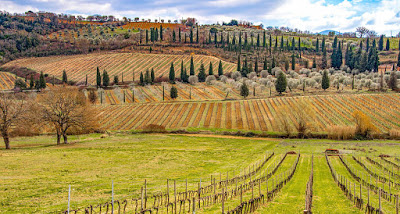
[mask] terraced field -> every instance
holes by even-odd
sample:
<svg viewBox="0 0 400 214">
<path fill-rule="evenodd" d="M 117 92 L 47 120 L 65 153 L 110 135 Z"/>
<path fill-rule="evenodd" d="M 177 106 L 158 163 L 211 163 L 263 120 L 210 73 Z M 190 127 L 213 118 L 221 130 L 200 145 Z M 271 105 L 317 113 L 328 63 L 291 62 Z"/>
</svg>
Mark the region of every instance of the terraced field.
<svg viewBox="0 0 400 214">
<path fill-rule="evenodd" d="M 80 81 L 85 81 L 86 75 L 88 75 L 88 82 L 95 85 L 96 77 L 96 68 L 99 67 L 101 71 L 106 70 L 112 79 L 113 76 L 118 75 L 121 82 L 123 73 L 125 81 L 132 81 L 133 73 L 135 76 L 135 80 L 139 80 L 140 72 L 144 72 L 148 69 L 154 69 L 156 78 L 161 76 L 168 77 L 168 74 L 171 62 L 173 62 L 175 68 L 176 76 L 179 77 L 181 61 L 183 61 L 188 73 L 189 73 L 190 59 L 191 56 L 187 55 L 146 54 L 130 53 L 103 53 L 101 54 L 78 55 L 72 56 L 56 56 L 36 58 L 28 58 L 16 60 L 3 65 L 3 67 L 26 67 L 46 74 L 55 75 L 56 78 L 61 78 L 64 69 L 67 73 L 69 80 Z M 219 59 L 211 56 L 197 55 L 193 55 L 196 75 L 202 61 L 207 68 L 211 60 L 214 69 L 218 68 Z M 232 72 L 236 70 L 236 64 L 227 62 L 223 62 L 223 66 L 224 72 Z"/>
<path fill-rule="evenodd" d="M 0 90 L 8 90 L 14 88 L 14 84 L 16 77 L 16 76 L 7 72 L 0 72 Z"/>
<path fill-rule="evenodd" d="M 370 117 L 374 124 L 380 131 L 385 132 L 391 129 L 400 127 L 400 94 L 364 94 L 362 95 L 333 95 L 317 96 L 295 97 L 284 97 L 264 99 L 226 101 L 186 102 L 172 102 L 139 104 L 113 105 L 98 105 L 99 110 L 101 111 L 103 128 L 113 130 L 122 130 L 139 129 L 150 124 L 158 124 L 170 129 L 193 128 L 230 129 L 267 131 L 274 132 L 283 132 L 283 124 L 282 115 L 286 115 L 292 130 L 296 121 L 293 109 L 298 108 L 300 102 L 305 102 L 310 109 L 310 115 L 314 115 L 310 121 L 313 125 L 313 132 L 321 132 L 325 131 L 326 127 L 336 125 L 352 125 L 352 113 L 357 110 L 363 111 L 366 115 Z"/>
</svg>

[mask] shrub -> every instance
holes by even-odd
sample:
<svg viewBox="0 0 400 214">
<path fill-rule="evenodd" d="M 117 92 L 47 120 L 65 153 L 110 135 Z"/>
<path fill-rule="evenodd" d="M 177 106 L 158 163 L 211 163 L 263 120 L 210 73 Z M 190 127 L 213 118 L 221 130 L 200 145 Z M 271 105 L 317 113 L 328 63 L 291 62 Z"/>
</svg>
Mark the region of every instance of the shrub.
<svg viewBox="0 0 400 214">
<path fill-rule="evenodd" d="M 262 78 L 266 78 L 269 74 L 267 70 L 262 70 L 260 74 L 260 75 Z"/>
<path fill-rule="evenodd" d="M 189 77 L 189 83 L 193 85 L 197 83 L 198 83 L 198 77 L 194 75 L 190 76 Z"/>
<path fill-rule="evenodd" d="M 370 118 L 362 112 L 358 110 L 358 111 L 353 112 L 352 116 L 353 116 L 356 127 L 355 136 L 358 140 L 360 138 L 362 139 L 367 138 L 371 138 L 371 133 L 373 132 L 377 132 L 377 128 L 373 125 Z"/>
<path fill-rule="evenodd" d="M 212 85 L 212 82 L 216 80 L 215 76 L 214 75 L 210 75 L 206 77 L 206 84 L 211 85 Z"/>
<path fill-rule="evenodd" d="M 352 126 L 330 126 L 326 129 L 328 136 L 328 138 L 336 140 L 345 140 L 352 139 L 355 137 L 356 127 Z"/>
<path fill-rule="evenodd" d="M 97 99 L 97 95 L 96 91 L 92 90 L 90 90 L 88 96 L 89 101 L 93 104 L 95 103 Z"/>
<path fill-rule="evenodd" d="M 27 84 L 23 80 L 18 78 L 18 79 L 15 80 L 14 84 L 14 88 L 17 89 L 17 88 L 21 89 L 25 89 L 27 88 Z"/>
<path fill-rule="evenodd" d="M 150 125 L 147 125 L 142 128 L 143 132 L 148 133 L 165 133 L 166 131 L 165 127 L 161 125 L 152 124 L 148 124 Z"/>
</svg>

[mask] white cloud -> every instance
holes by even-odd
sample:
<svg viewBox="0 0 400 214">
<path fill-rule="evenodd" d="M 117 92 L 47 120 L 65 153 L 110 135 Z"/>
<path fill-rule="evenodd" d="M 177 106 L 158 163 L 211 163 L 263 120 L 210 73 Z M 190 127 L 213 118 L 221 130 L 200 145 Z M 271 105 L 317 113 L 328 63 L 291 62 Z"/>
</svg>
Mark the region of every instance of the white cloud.
<svg viewBox="0 0 400 214">
<path fill-rule="evenodd" d="M 13 13 L 23 13 L 30 10 L 34 11 L 38 11 L 40 10 L 32 6 L 28 5 L 20 5 L 15 3 L 11 1 L 6 1 L 0 0 L 0 10 L 2 10 Z"/>
<path fill-rule="evenodd" d="M 216 0 L 208 2 L 209 5 L 217 7 L 236 7 L 242 5 L 247 5 L 257 3 L 261 1 L 259 0 L 249 0 L 245 1 L 241 0 Z"/>
</svg>

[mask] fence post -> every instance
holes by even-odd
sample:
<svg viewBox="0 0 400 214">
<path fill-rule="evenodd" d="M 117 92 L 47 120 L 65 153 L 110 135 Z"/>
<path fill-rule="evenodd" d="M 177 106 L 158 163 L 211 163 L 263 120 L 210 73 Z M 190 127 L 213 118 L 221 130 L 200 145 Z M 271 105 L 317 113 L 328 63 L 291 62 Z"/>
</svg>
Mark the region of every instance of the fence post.
<svg viewBox="0 0 400 214">
<path fill-rule="evenodd" d="M 114 208 L 114 190 L 113 179 L 112 182 L 112 206 L 111 213 L 113 214 Z"/>
<path fill-rule="evenodd" d="M 222 214 L 224 214 L 224 195 L 225 197 L 224 192 L 224 188 L 222 188 Z"/>
<path fill-rule="evenodd" d="M 144 208 L 147 209 L 147 181 L 145 178 L 144 196 L 144 201 L 145 199 Z"/>
<path fill-rule="evenodd" d="M 69 185 L 68 196 L 68 208 L 67 213 L 69 214 L 70 212 L 70 204 L 71 190 L 71 185 Z"/>
<path fill-rule="evenodd" d="M 193 214 L 195 214 L 195 208 L 196 210 L 195 201 L 195 197 L 193 197 L 193 204 L 192 202 L 193 206 L 193 210 L 192 208 L 193 211 Z"/>
<path fill-rule="evenodd" d="M 176 214 L 177 210 L 177 202 L 176 187 L 176 180 L 174 180 L 174 206 L 175 210 L 174 210 Z"/>
<path fill-rule="evenodd" d="M 381 188 L 379 188 L 379 213 L 382 213 L 381 204 Z"/>
<path fill-rule="evenodd" d="M 400 196 L 396 195 L 396 214 L 399 214 L 399 197 Z"/>
</svg>

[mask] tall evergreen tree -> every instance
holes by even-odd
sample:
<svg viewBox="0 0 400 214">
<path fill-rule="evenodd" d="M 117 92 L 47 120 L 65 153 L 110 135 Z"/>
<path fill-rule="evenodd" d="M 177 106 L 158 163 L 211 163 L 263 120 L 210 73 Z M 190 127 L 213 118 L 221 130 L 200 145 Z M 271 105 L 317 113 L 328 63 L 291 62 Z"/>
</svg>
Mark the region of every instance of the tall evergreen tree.
<svg viewBox="0 0 400 214">
<path fill-rule="evenodd" d="M 260 47 L 260 36 L 261 35 L 257 34 L 257 47 Z"/>
<path fill-rule="evenodd" d="M 292 41 L 292 51 L 296 50 L 295 49 L 295 38 L 293 36 Z"/>
<path fill-rule="evenodd" d="M 188 77 L 185 67 L 184 69 L 183 61 L 182 59 L 181 64 L 181 80 L 186 83 L 188 82 Z"/>
<path fill-rule="evenodd" d="M 193 55 L 191 58 L 190 65 L 190 76 L 195 75 L 195 71 L 193 59 Z"/>
<path fill-rule="evenodd" d="M 151 83 L 151 79 L 149 69 L 147 69 L 145 73 L 144 80 L 145 84 L 150 84 Z"/>
<path fill-rule="evenodd" d="M 176 42 L 176 39 L 175 30 L 173 30 L 172 35 L 172 41 L 175 42 Z"/>
<path fill-rule="evenodd" d="M 328 65 L 327 62 L 327 55 L 325 45 L 324 46 L 322 58 L 321 65 L 322 69 L 326 69 Z M 323 39 L 323 43 L 324 45 L 324 41 Z"/>
<path fill-rule="evenodd" d="M 110 79 L 108 74 L 106 70 L 104 70 L 103 73 L 103 85 L 104 87 L 108 87 L 110 84 Z"/>
<path fill-rule="evenodd" d="M 155 75 L 153 67 L 151 70 L 151 84 L 153 84 L 155 80 Z"/>
<path fill-rule="evenodd" d="M 394 91 L 398 89 L 397 84 L 398 80 L 397 82 L 397 76 L 395 71 L 392 71 L 390 75 L 389 81 L 388 84 L 389 88 L 393 90 Z"/>
<path fill-rule="evenodd" d="M 140 78 L 140 85 L 144 86 L 145 84 L 143 74 L 141 71 Z"/>
<path fill-rule="evenodd" d="M 222 62 L 220 59 L 218 70 L 218 75 L 221 76 L 223 75 L 223 69 Z"/>
<path fill-rule="evenodd" d="M 119 82 L 118 75 L 115 75 L 114 78 L 114 85 L 118 85 Z"/>
<path fill-rule="evenodd" d="M 282 72 L 279 72 L 276 82 L 275 86 L 276 90 L 279 94 L 281 94 L 286 91 L 287 85 L 286 75 Z"/>
<path fill-rule="evenodd" d="M 282 52 L 284 49 L 284 41 L 283 36 L 281 36 L 281 39 L 280 48 Z"/>
<path fill-rule="evenodd" d="M 370 47 L 370 43 L 369 45 L 370 41 L 369 43 L 369 38 L 367 38 L 366 43 L 366 52 L 368 52 Z"/>
<path fill-rule="evenodd" d="M 97 67 L 96 80 L 96 86 L 99 87 L 101 86 L 101 75 L 99 69 L 99 67 Z"/>
<path fill-rule="evenodd" d="M 205 69 L 203 63 L 201 63 L 198 75 L 198 78 L 199 82 L 205 82 L 206 76 Z"/>
<path fill-rule="evenodd" d="M 63 70 L 62 79 L 62 83 L 67 84 L 68 82 L 67 74 L 65 70 Z"/>
<path fill-rule="evenodd" d="M 296 63 L 295 60 L 295 56 L 293 53 L 291 57 L 292 59 L 292 63 L 291 68 L 294 72 Z"/>
<path fill-rule="evenodd" d="M 172 86 L 170 92 L 170 96 L 173 100 L 174 99 L 178 97 L 178 91 L 176 87 L 174 86 Z"/>
<path fill-rule="evenodd" d="M 237 71 L 239 71 L 240 73 L 241 69 L 241 64 L 240 59 L 240 55 L 238 55 L 237 69 Z"/>
<path fill-rule="evenodd" d="M 146 41 L 146 45 L 149 41 L 148 33 L 148 29 L 147 28 L 145 32 L 146 36 L 145 34 Z"/>
<path fill-rule="evenodd" d="M 46 82 L 43 72 L 40 73 L 39 84 L 41 89 L 45 89 L 46 87 Z"/>
<path fill-rule="evenodd" d="M 301 40 L 299 36 L 298 38 L 298 44 L 299 56 L 301 59 Z"/>
<path fill-rule="evenodd" d="M 163 41 L 163 28 L 161 24 L 160 27 L 160 40 Z"/>
<path fill-rule="evenodd" d="M 213 70 L 213 66 L 210 60 L 209 69 L 209 74 L 207 75 L 214 75 Z"/>
<path fill-rule="evenodd" d="M 179 28 L 178 35 L 179 42 L 181 42 L 181 28 Z"/>
<path fill-rule="evenodd" d="M 193 28 L 191 28 L 190 31 L 190 42 L 192 45 L 193 41 Z"/>
<path fill-rule="evenodd" d="M 317 68 L 316 59 L 314 56 L 313 61 L 312 68 Z"/>
<path fill-rule="evenodd" d="M 367 69 L 367 55 L 364 51 L 361 56 L 361 58 L 359 68 L 360 72 L 365 72 Z"/>
<path fill-rule="evenodd" d="M 158 41 L 159 35 L 158 28 L 156 28 L 155 31 L 155 38 L 154 36 L 155 41 Z"/>
<path fill-rule="evenodd" d="M 400 50 L 399 52 L 397 62 L 397 67 L 400 67 Z"/>
<path fill-rule="evenodd" d="M 323 37 L 321 47 L 321 51 L 324 51 L 325 49 L 325 37 Z"/>
<path fill-rule="evenodd" d="M 381 51 L 383 50 L 383 46 L 384 40 L 383 42 L 384 38 L 383 35 L 381 35 L 379 41 L 378 46 L 378 50 Z"/>
<path fill-rule="evenodd" d="M 256 72 L 258 75 L 259 70 L 258 69 L 258 59 L 257 57 L 255 61 L 254 72 Z"/>
<path fill-rule="evenodd" d="M 390 49 L 390 43 L 389 38 L 387 38 L 386 45 L 386 51 L 389 51 Z"/>
<path fill-rule="evenodd" d="M 369 52 L 368 54 L 368 58 L 367 69 L 370 71 L 378 72 L 379 60 L 378 54 L 376 49 L 375 47 L 371 47 Z"/>
<path fill-rule="evenodd" d="M 330 86 L 330 82 L 328 74 L 328 72 L 326 69 L 323 73 L 323 75 L 321 85 L 324 90 L 328 89 Z"/>
<path fill-rule="evenodd" d="M 319 53 L 319 38 L 317 38 L 316 43 L 316 52 Z"/>
<path fill-rule="evenodd" d="M 285 63 L 285 71 L 288 71 L 289 69 L 289 65 L 290 67 L 289 62 L 289 60 L 287 58 L 286 56 L 284 61 Z"/>
<path fill-rule="evenodd" d="M 171 62 L 171 64 L 169 74 L 169 79 L 172 84 L 176 83 L 175 82 L 175 74 L 173 62 Z"/>
<path fill-rule="evenodd" d="M 33 89 L 35 85 L 35 83 L 34 78 L 32 73 L 30 76 L 30 85 L 29 83 L 30 89 Z"/>
<path fill-rule="evenodd" d="M 337 36 L 335 36 L 332 46 L 333 50 L 335 48 L 337 48 L 338 39 Z"/>
<path fill-rule="evenodd" d="M 265 49 L 266 45 L 266 33 L 264 29 L 263 34 L 263 46 Z"/>
<path fill-rule="evenodd" d="M 268 68 L 268 64 L 267 57 L 264 58 L 263 70 L 267 70 Z"/>
</svg>

